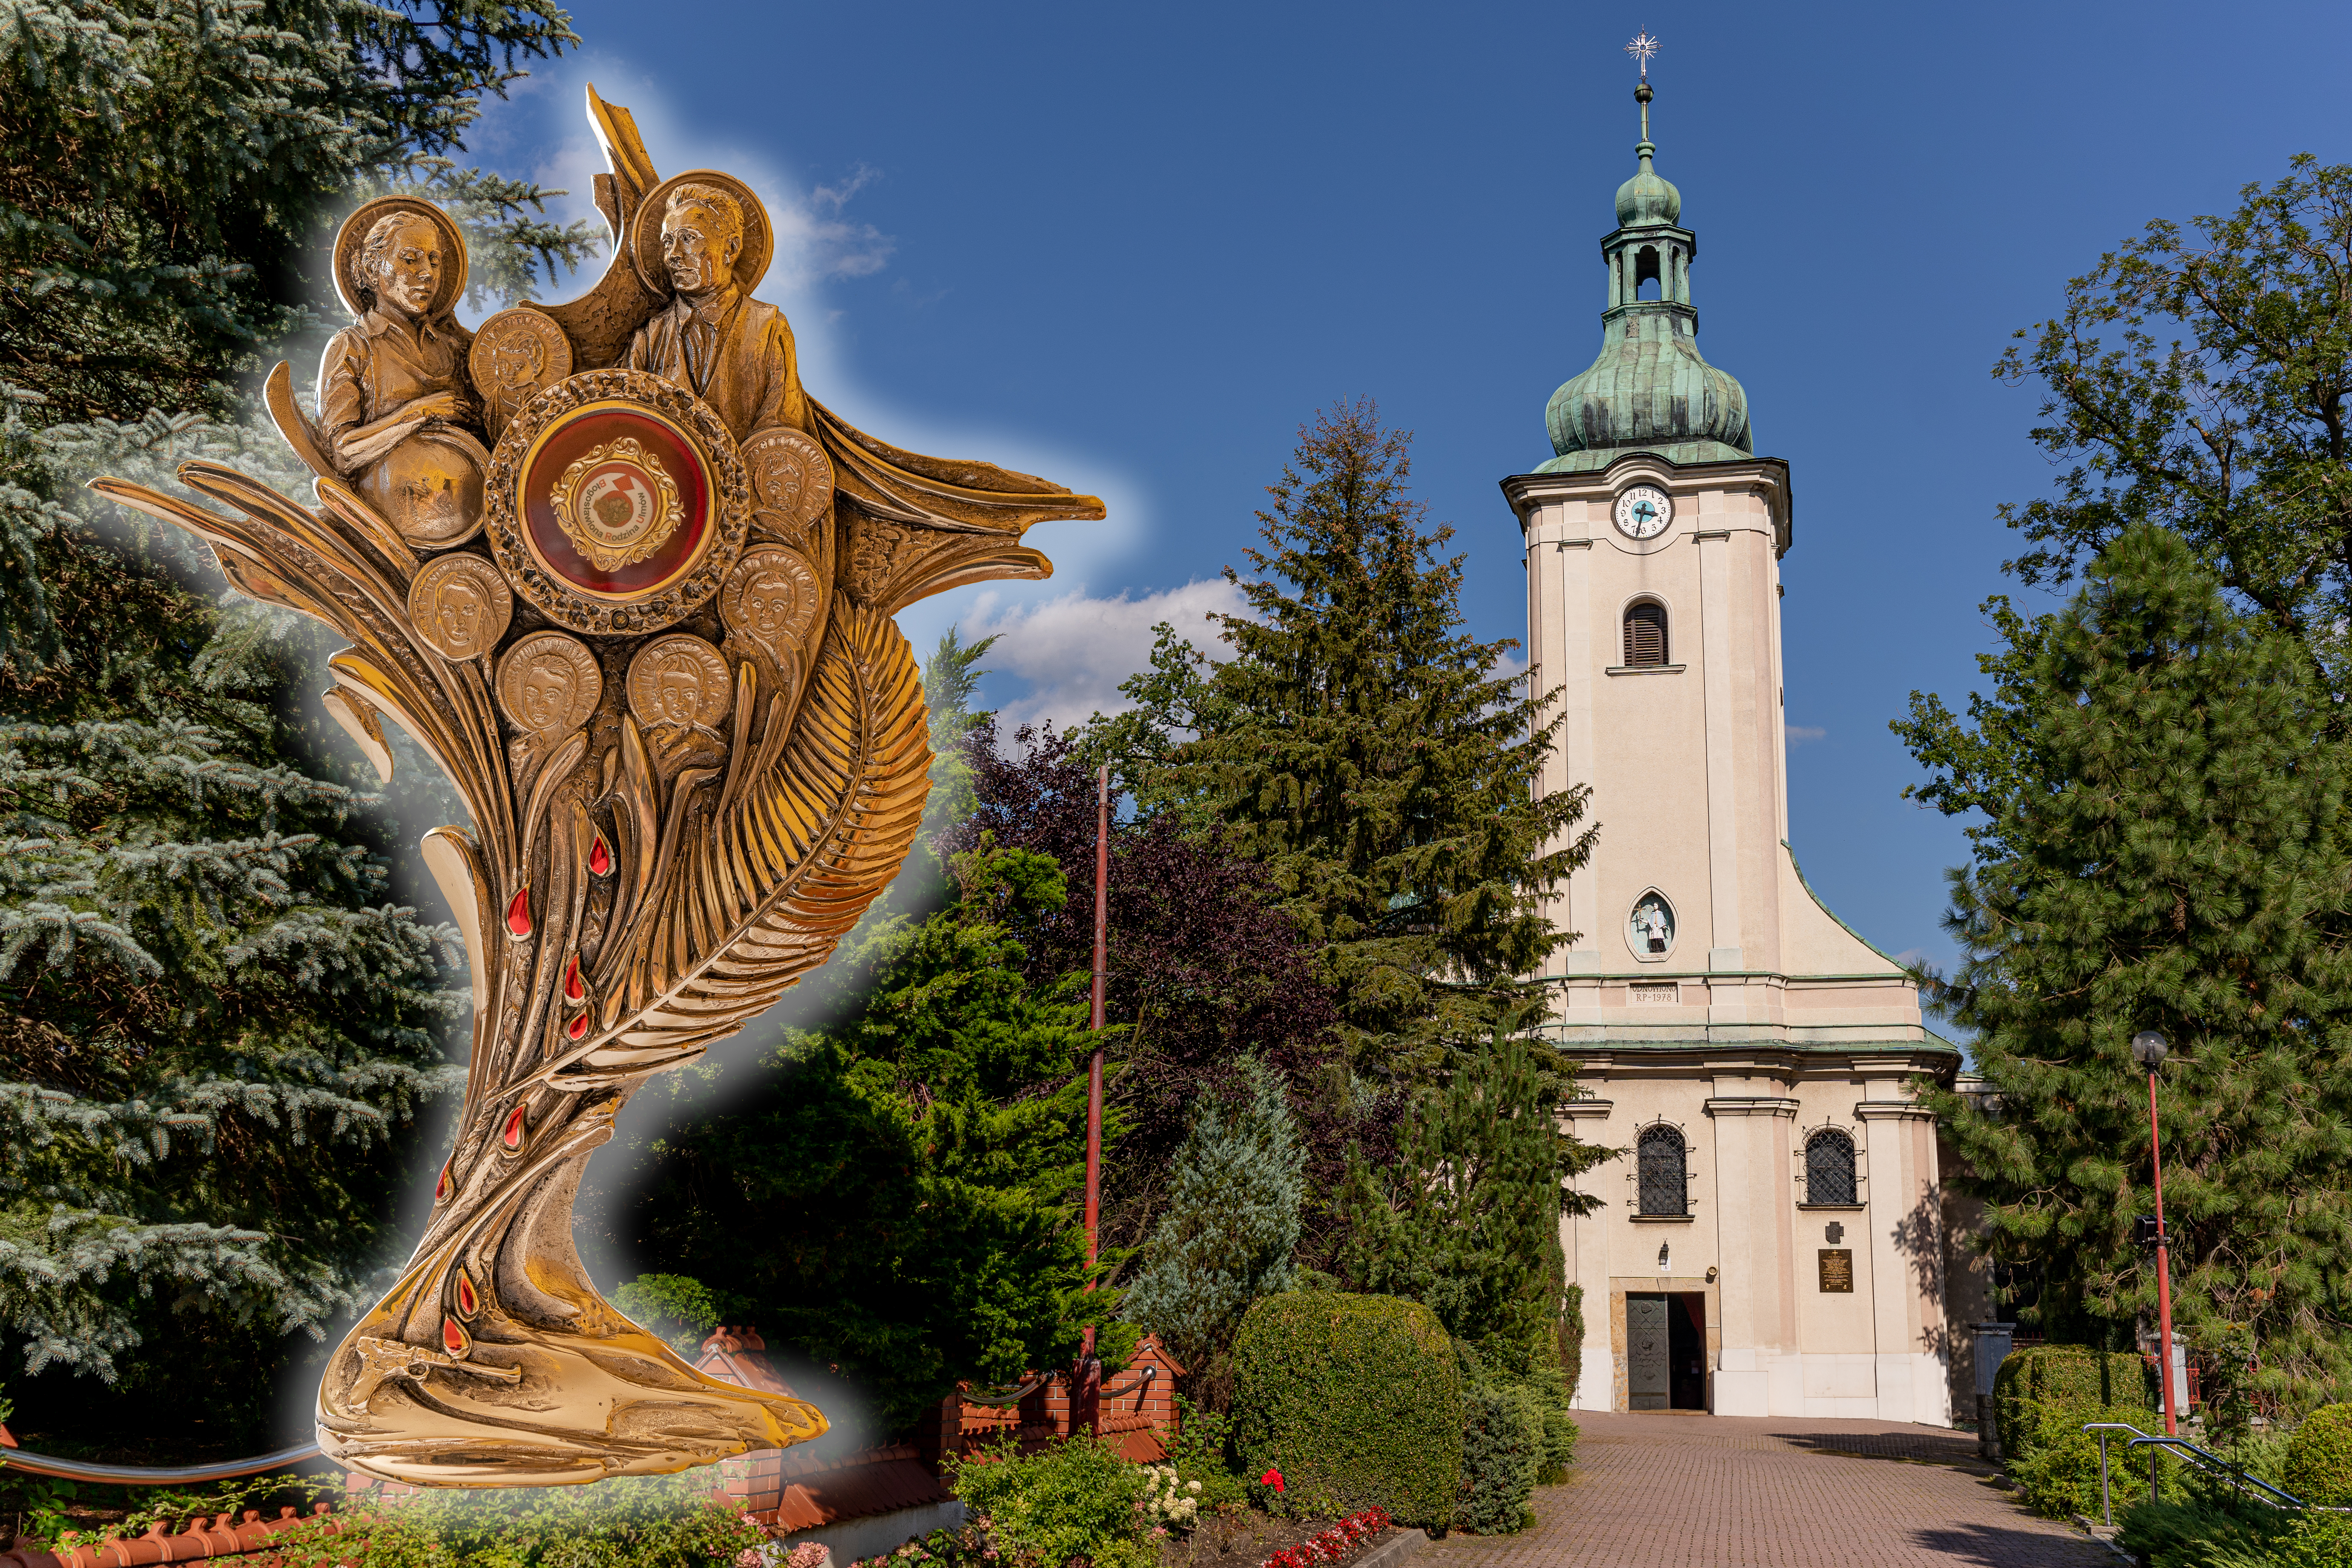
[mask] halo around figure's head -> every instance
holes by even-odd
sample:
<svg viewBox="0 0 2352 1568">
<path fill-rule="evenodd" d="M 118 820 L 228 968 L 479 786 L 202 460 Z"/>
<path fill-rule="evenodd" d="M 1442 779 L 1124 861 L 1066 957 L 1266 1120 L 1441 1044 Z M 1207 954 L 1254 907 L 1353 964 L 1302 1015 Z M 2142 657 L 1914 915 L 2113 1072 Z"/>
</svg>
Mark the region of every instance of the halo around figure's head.
<svg viewBox="0 0 2352 1568">
<path fill-rule="evenodd" d="M 661 228 L 674 195 L 681 185 L 711 187 L 731 198 L 742 221 L 741 247 L 732 270 L 735 286 L 747 295 L 756 288 L 770 265 L 773 249 L 772 227 L 764 205 L 748 184 L 732 175 L 708 170 L 692 170 L 667 178 L 646 194 L 631 221 L 631 256 L 640 279 L 656 294 L 666 297 L 674 292 L 667 270 L 662 264 Z"/>
<path fill-rule="evenodd" d="M 392 195 L 373 199 L 359 206 L 341 226 L 334 244 L 334 282 L 341 300 L 356 318 L 373 306 L 373 286 L 359 275 L 367 242 L 379 222 L 390 216 L 402 216 L 422 217 L 440 232 L 445 247 L 445 266 L 431 313 L 436 318 L 453 309 L 466 287 L 468 255 L 462 232 L 447 214 L 431 203 L 412 196 Z"/>
</svg>

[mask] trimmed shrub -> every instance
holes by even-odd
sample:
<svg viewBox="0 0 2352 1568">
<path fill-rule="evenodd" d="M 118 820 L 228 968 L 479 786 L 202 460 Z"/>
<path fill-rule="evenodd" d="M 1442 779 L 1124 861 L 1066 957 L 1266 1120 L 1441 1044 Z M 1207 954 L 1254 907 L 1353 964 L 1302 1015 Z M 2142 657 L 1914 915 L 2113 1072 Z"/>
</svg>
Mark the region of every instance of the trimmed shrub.
<svg viewBox="0 0 2352 1568">
<path fill-rule="evenodd" d="M 1157 1552 L 1140 1539 L 1141 1514 L 1148 1478 L 1143 1468 L 1126 1461 L 1108 1442 L 1080 1434 L 1024 1458 L 1013 1441 L 954 1459 L 951 1480 L 955 1491 L 972 1514 L 983 1519 L 992 1545 L 1013 1556 L 1033 1556 L 1045 1564 L 1058 1565 L 1077 1555 L 1102 1568 L 1140 1568 L 1156 1562 Z"/>
<path fill-rule="evenodd" d="M 1247 1311 L 1235 1342 L 1234 1444 L 1245 1477 L 1277 1468 L 1285 1478 L 1284 1509 L 1296 1516 L 1344 1516 L 1377 1504 L 1402 1524 L 1445 1526 L 1454 1515 L 1461 1477 L 1464 1405 L 1460 1373 L 1447 1331 L 1429 1308 L 1397 1298 L 1298 1290 L 1260 1300 Z"/>
<path fill-rule="evenodd" d="M 2120 1419 L 2148 1431 L 2145 1417 L 2152 1408 L 2150 1380 L 2137 1357 L 2079 1345 L 2046 1345 L 2012 1351 L 1996 1373 L 1993 1401 L 1998 1435 L 2004 1458 L 2014 1461 L 2029 1456 L 2042 1431 L 2053 1425 L 2045 1416 L 2050 1412 L 2085 1411 L 2074 1424 L 2099 1419 Z M 2124 1411 L 2123 1415 L 2100 1415 L 2107 1411 Z"/>
<path fill-rule="evenodd" d="M 2332 1508 L 2352 1505 L 2352 1405 L 2336 1404 L 2315 1410 L 2296 1427 L 2289 1440 L 2284 1487 L 2309 1505 Z"/>
<path fill-rule="evenodd" d="M 2121 1421 L 2148 1432 L 2147 1412 L 2139 1408 L 2050 1403 L 2028 1405 L 2039 1419 L 2031 1431 L 2020 1430 L 2024 1450 L 2013 1454 L 2003 1438 L 2006 1468 L 2027 1505 L 2046 1517 L 2062 1520 L 2077 1513 L 2096 1519 L 2101 1512 L 2098 1435 L 2081 1430 L 2087 1422 Z M 2146 1498 L 2147 1490 L 2147 1450 L 2128 1448 L 2129 1434 L 2108 1433 L 2108 1496 L 2116 1513 Z M 2161 1474 L 2177 1479 L 2180 1467 L 2168 1455 L 2158 1460 Z M 2167 1479 L 2168 1489 L 2175 1489 L 2175 1480 Z"/>
<path fill-rule="evenodd" d="M 1454 1521 L 1456 1527 L 1486 1535 L 1511 1534 L 1533 1521 L 1528 1503 L 1544 1459 L 1545 1436 L 1543 1414 L 1532 1392 L 1521 1387 L 1488 1386 L 1467 1389 L 1462 1397 L 1465 1418 L 1462 1440 L 1462 1478 Z"/>
</svg>

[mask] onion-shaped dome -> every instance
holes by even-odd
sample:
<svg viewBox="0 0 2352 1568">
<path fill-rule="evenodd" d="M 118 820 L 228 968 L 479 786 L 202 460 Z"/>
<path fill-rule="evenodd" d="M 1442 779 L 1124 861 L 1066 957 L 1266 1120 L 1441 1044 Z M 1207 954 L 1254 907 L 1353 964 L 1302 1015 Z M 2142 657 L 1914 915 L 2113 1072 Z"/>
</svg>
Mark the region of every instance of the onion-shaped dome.
<svg viewBox="0 0 2352 1568">
<path fill-rule="evenodd" d="M 1541 471 L 1599 468 L 1627 448 L 1646 448 L 1680 463 L 1730 459 L 1751 455 L 1751 433 L 1744 389 L 1734 376 L 1705 361 L 1696 346 L 1693 313 L 1685 308 L 1633 305 L 1612 315 L 1602 350 L 1591 367 L 1559 388 L 1548 405 L 1545 422 L 1556 456 Z"/>
<path fill-rule="evenodd" d="M 1677 187 L 1655 173 L 1652 163 L 1655 147 L 1645 140 L 1635 148 L 1640 164 L 1636 174 L 1619 187 L 1614 202 L 1618 226 L 1625 227 L 1678 224 L 1682 202 Z"/>
<path fill-rule="evenodd" d="M 1633 449 L 1652 452 L 1677 464 L 1735 460 L 1752 456 L 1753 443 L 1746 395 L 1737 378 L 1706 362 L 1696 344 L 1696 313 L 1690 301 L 1689 267 L 1696 255 L 1696 235 L 1680 227 L 1681 198 L 1675 187 L 1654 172 L 1648 128 L 1649 87 L 1645 80 L 1635 91 L 1643 111 L 1637 173 L 1616 192 L 1617 229 L 1601 242 L 1611 279 L 1601 351 L 1589 368 L 1559 388 L 1547 405 L 1546 425 L 1555 455 L 1538 472 L 1596 471 Z"/>
</svg>

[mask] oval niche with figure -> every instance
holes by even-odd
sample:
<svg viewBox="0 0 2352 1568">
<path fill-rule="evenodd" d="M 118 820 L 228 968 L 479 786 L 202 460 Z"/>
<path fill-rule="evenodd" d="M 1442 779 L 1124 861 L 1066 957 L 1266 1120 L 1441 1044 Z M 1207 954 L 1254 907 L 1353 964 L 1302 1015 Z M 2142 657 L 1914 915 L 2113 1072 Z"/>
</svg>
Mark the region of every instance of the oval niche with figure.
<svg viewBox="0 0 2352 1568">
<path fill-rule="evenodd" d="M 1652 888 L 1636 900 L 1627 918 L 1626 939 L 1630 950 L 1637 961 L 1654 963 L 1664 960 L 1674 949 L 1676 931 L 1675 916 L 1670 901 L 1656 889 Z"/>
</svg>

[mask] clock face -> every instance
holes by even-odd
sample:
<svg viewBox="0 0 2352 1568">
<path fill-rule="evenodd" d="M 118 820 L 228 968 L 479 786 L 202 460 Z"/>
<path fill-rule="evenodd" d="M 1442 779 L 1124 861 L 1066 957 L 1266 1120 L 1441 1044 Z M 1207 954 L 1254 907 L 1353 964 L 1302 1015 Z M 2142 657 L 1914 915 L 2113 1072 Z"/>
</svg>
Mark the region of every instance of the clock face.
<svg viewBox="0 0 2352 1568">
<path fill-rule="evenodd" d="M 1613 522 L 1621 532 L 1633 540 L 1643 541 L 1656 537 L 1670 524 L 1673 514 L 1673 502 L 1666 494 L 1654 486 L 1637 484 L 1617 496 L 1613 510 Z"/>
</svg>

